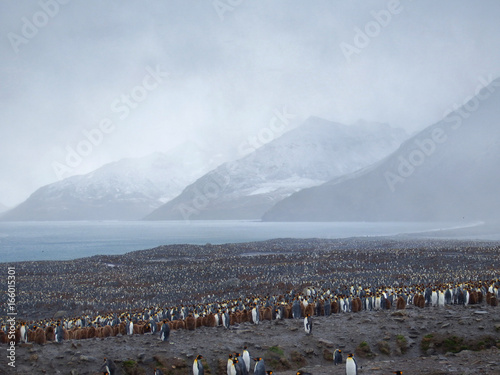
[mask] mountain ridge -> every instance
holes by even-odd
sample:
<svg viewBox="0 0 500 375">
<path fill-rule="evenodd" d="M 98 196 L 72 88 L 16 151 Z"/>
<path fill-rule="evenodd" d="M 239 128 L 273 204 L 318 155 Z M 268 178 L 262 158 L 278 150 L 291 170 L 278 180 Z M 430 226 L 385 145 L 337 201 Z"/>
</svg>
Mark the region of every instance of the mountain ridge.
<svg viewBox="0 0 500 375">
<path fill-rule="evenodd" d="M 189 186 L 177 197 L 146 216 L 144 220 L 229 219 L 260 219 L 263 213 L 276 202 L 303 188 L 318 185 L 332 178 L 364 167 L 384 156 L 397 147 L 407 135 L 404 131 L 385 124 L 367 122 L 348 126 L 316 117 L 311 117 L 302 124 L 247 155 L 233 162 L 226 163 L 209 172 Z"/>
<path fill-rule="evenodd" d="M 500 86 L 499 78 L 480 90 L 482 97 L 476 96 L 455 111 L 450 113 L 440 121 L 428 127 L 409 138 L 392 154 L 364 170 L 332 180 L 320 186 L 298 192 L 278 203 L 264 214 L 262 219 L 266 221 L 332 221 L 453 220 L 498 220 L 500 207 L 495 195 L 498 179 L 494 171 L 500 163 L 500 131 L 497 122 L 500 117 L 500 90 L 494 88 Z"/>
</svg>

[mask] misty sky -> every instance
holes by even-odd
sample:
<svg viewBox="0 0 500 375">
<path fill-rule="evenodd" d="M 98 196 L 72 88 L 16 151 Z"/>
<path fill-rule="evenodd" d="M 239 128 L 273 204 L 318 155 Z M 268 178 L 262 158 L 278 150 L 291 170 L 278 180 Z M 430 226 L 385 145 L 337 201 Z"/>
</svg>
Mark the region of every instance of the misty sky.
<svg viewBox="0 0 500 375">
<path fill-rule="evenodd" d="M 39 187 L 58 180 L 53 163 L 65 164 L 70 149 L 75 150 L 92 130 L 99 129 L 103 137 L 95 136 L 92 148 L 80 161 L 66 170 L 64 177 L 88 172 L 110 161 L 146 155 L 154 151 L 167 151 L 188 141 L 195 141 L 199 147 L 227 158 L 238 157 L 238 145 L 268 127 L 277 110 L 296 115 L 289 128 L 312 115 L 349 124 L 361 119 L 388 123 L 414 132 L 430 125 L 473 93 L 483 78 L 500 77 L 500 1 L 482 1 L 393 1 L 212 0 L 142 1 L 62 0 L 1 0 L 0 5 L 0 203 L 10 206 L 20 203 Z M 360 37 L 358 29 L 372 35 Z"/>
</svg>

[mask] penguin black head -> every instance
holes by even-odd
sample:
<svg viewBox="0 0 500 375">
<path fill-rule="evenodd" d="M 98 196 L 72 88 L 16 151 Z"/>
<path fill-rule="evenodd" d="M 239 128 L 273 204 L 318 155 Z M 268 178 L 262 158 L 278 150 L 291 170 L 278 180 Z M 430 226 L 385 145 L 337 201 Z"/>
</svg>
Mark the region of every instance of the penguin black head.
<svg viewBox="0 0 500 375">
<path fill-rule="evenodd" d="M 404 373 L 401 371 L 395 371 L 394 374 L 398 375 L 402 375 Z"/>
</svg>

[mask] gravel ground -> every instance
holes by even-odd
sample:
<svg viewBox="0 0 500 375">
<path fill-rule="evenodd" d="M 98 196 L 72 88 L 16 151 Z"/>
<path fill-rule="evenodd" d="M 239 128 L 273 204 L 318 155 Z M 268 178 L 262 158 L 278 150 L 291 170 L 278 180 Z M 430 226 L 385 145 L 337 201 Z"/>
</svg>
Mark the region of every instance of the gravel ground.
<svg viewBox="0 0 500 375">
<path fill-rule="evenodd" d="M 159 341 L 159 337 L 148 334 L 142 335 L 109 337 L 104 339 L 70 340 L 61 344 L 51 343 L 42 346 L 35 344 L 22 345 L 16 349 L 16 368 L 5 370 L 0 373 L 15 374 L 98 374 L 104 357 L 113 359 L 117 366 L 117 374 L 153 374 L 155 365 L 161 367 L 165 373 L 178 374 L 190 374 L 193 360 L 198 353 L 205 357 L 205 365 L 211 374 L 222 374 L 229 353 L 242 351 L 246 344 L 252 357 L 260 356 L 266 360 L 266 368 L 275 374 L 294 375 L 300 368 L 316 375 L 345 373 L 344 365 L 333 366 L 331 354 L 336 348 L 341 348 L 345 356 L 352 351 L 357 359 L 360 374 L 389 374 L 399 370 L 406 374 L 500 374 L 500 328 L 500 309 L 483 305 L 472 307 L 455 306 L 443 307 L 409 308 L 403 311 L 363 311 L 356 313 L 340 313 L 329 317 L 314 317 L 312 334 L 308 335 L 304 332 L 302 320 L 263 321 L 258 325 L 247 323 L 232 326 L 229 330 L 219 327 L 202 327 L 193 331 L 181 330 L 172 331 L 169 343 Z M 478 351 L 464 350 L 457 353 L 445 353 L 446 349 L 464 347 L 474 348 L 488 342 L 496 346 Z M 363 350 L 359 347 L 362 342 L 366 343 Z"/>
</svg>

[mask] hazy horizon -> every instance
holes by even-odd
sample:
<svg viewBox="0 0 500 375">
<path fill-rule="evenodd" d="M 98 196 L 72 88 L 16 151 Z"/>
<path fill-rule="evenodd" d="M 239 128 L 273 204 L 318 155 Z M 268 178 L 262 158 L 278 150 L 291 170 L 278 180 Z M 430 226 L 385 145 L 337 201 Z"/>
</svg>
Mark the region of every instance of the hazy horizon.
<svg viewBox="0 0 500 375">
<path fill-rule="evenodd" d="M 24 200 L 39 187 L 73 175 L 87 173 L 107 163 L 124 158 L 144 156 L 156 151 L 165 152 L 191 141 L 206 152 L 228 159 L 239 157 L 238 145 L 269 127 L 277 113 L 291 118 L 285 132 L 312 115 L 347 124 L 362 120 L 386 123 L 413 133 L 433 124 L 473 95 L 477 87 L 500 75 L 499 23 L 500 3 L 493 1 L 474 3 L 470 1 L 354 1 L 344 2 L 316 1 L 307 4 L 297 1 L 250 2 L 246 1 L 155 1 L 108 3 L 93 1 L 84 4 L 68 0 L 8 1 L 0 3 L 1 60 L 0 65 L 0 115 L 3 120 L 0 136 L 0 203 L 12 207 Z M 57 174 L 55 168 L 66 164 L 69 152 L 90 139 L 94 142 L 89 149 L 81 148 L 80 159 Z"/>
</svg>

